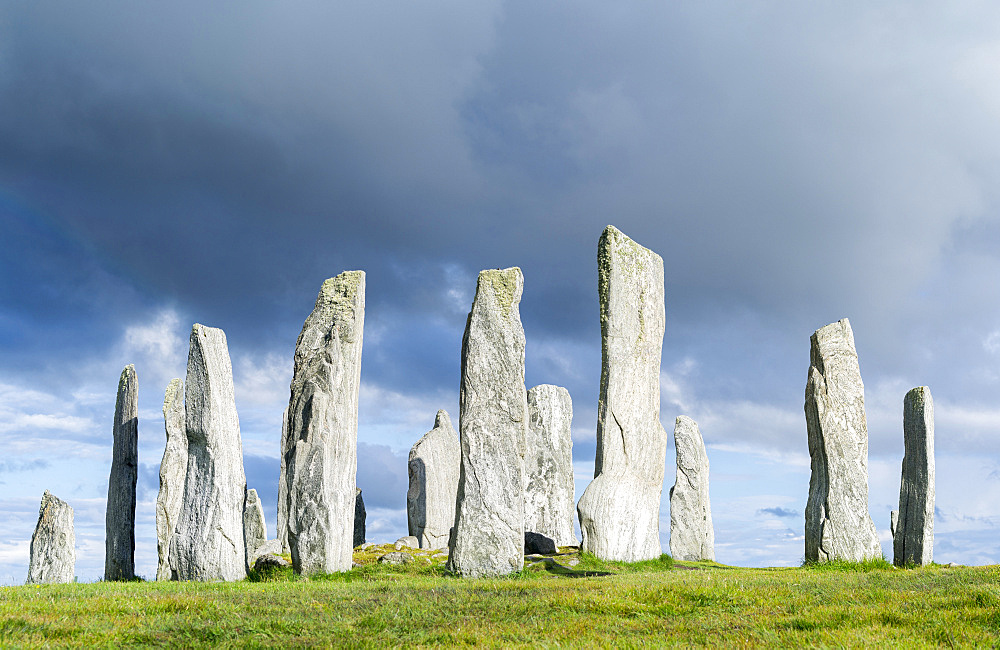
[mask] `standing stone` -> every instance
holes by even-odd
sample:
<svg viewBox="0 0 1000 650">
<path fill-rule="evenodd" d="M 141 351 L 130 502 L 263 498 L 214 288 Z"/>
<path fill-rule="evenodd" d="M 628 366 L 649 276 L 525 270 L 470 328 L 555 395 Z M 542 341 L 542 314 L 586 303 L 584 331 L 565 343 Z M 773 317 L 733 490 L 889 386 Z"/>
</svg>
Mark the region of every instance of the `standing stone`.
<svg viewBox="0 0 1000 650">
<path fill-rule="evenodd" d="M 480 271 L 475 296 L 463 339 L 460 397 L 461 464 L 456 505 L 455 532 L 450 541 L 448 567 L 450 571 L 466 577 L 497 576 L 517 572 L 523 568 L 524 520 L 524 455 L 527 424 L 527 403 L 524 379 L 525 339 L 518 308 L 523 288 L 523 278 L 520 268 Z"/>
<path fill-rule="evenodd" d="M 575 501 L 575 487 L 573 474 L 571 425 L 572 421 L 572 402 L 569 392 L 564 388 L 544 383 L 531 389 L 527 392 L 528 422 L 525 462 L 526 481 L 525 490 L 525 531 L 538 533 L 553 540 L 557 546 L 577 545 L 574 529 Z"/>
<path fill-rule="evenodd" d="M 365 543 L 366 529 L 366 512 L 361 489 L 356 489 L 355 508 L 353 532 L 353 547 L 357 548 Z"/>
<path fill-rule="evenodd" d="M 868 436 L 864 403 L 864 392 L 852 330 L 847 318 L 817 330 L 811 337 L 811 363 L 805 395 L 805 408 L 811 464 L 811 476 L 805 516 L 805 560 L 814 562 L 838 559 L 857 562 L 882 556 L 876 529 L 868 510 Z"/>
<path fill-rule="evenodd" d="M 904 398 L 904 452 L 898 514 L 894 531 L 894 563 L 900 567 L 909 564 L 922 565 L 931 563 L 933 554 L 933 527 L 935 499 L 934 422 L 933 401 L 928 387 L 922 386 L 909 391 Z"/>
<path fill-rule="evenodd" d="M 599 289 L 602 341 L 602 367 L 598 415 L 595 478 L 585 491 L 578 504 L 583 550 L 606 560 L 631 562 L 659 557 L 662 551 L 659 538 L 659 514 L 664 476 L 667 435 L 659 420 L 660 393 L 659 378 L 665 320 L 663 262 L 660 256 L 636 243 L 612 226 L 607 226 L 600 239 L 598 250 Z"/>
<path fill-rule="evenodd" d="M 276 526 L 277 536 L 281 549 L 281 553 L 290 554 L 290 549 L 288 543 L 288 487 L 286 458 L 291 446 L 288 434 L 287 419 L 288 411 L 286 406 L 282 415 L 280 469 L 278 491 L 277 514 L 277 521 Z"/>
<path fill-rule="evenodd" d="M 419 547 L 432 549 L 447 548 L 450 530 L 455 522 L 455 511 L 461 460 L 461 450 L 458 436 L 453 427 L 448 413 L 444 410 L 439 410 L 436 415 L 434 427 L 416 442 L 410 450 L 408 461 L 409 486 L 407 496 L 408 533 L 419 540 Z"/>
<path fill-rule="evenodd" d="M 113 427 L 113 453 L 106 507 L 106 536 L 105 581 L 134 580 L 135 518 L 138 455 L 137 424 L 138 420 L 137 378 L 134 366 L 130 364 L 123 369 L 119 381 Z"/>
<path fill-rule="evenodd" d="M 42 498 L 37 525 L 31 540 L 29 567 L 26 584 L 67 583 L 74 582 L 75 564 L 75 549 L 74 514 L 72 508 L 46 490 Z"/>
<path fill-rule="evenodd" d="M 159 491 L 156 503 L 156 519 L 158 562 L 156 580 L 177 580 L 176 570 L 172 569 L 169 562 L 169 547 L 175 532 L 183 500 L 185 480 L 187 470 L 188 448 L 185 419 L 183 384 L 181 378 L 175 378 L 169 384 L 166 390 L 162 409 L 165 423 L 166 444 L 159 471 Z"/>
<path fill-rule="evenodd" d="M 680 416 L 676 419 L 674 432 L 677 466 L 675 485 L 669 490 L 671 522 L 669 546 L 672 557 L 677 560 L 687 561 L 714 560 L 714 535 L 709 496 L 709 464 L 702 436 L 696 422 L 687 416 Z"/>
<path fill-rule="evenodd" d="M 235 402 L 231 363 L 225 333 L 220 329 L 195 324 L 192 329 L 185 386 L 185 417 L 188 451 L 184 495 L 175 535 L 170 545 L 170 566 L 176 570 L 178 580 L 221 581 L 241 580 L 246 576 L 246 555 L 243 530 L 243 519 L 246 487 L 239 422 Z"/>
<path fill-rule="evenodd" d="M 297 342 L 286 425 L 290 448 L 285 452 L 287 515 L 287 537 L 294 569 L 298 574 L 310 574 L 348 571 L 352 568 L 353 532 L 356 504 L 357 432 L 365 290 L 365 274 L 361 271 L 349 271 L 324 281 L 313 310 L 306 320 Z"/>
<path fill-rule="evenodd" d="M 252 567 L 258 550 L 267 542 L 265 521 L 262 504 L 256 489 L 247 489 L 243 517 L 243 531 L 246 553 L 246 563 L 248 569 Z"/>
</svg>

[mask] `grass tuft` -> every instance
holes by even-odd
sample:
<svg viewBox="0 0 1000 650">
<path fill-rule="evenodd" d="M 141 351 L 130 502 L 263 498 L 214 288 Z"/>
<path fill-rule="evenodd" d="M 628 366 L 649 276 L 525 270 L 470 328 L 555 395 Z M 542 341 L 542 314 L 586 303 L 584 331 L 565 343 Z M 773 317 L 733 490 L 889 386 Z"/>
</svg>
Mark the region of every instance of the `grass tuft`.
<svg viewBox="0 0 1000 650">
<path fill-rule="evenodd" d="M 881 557 L 859 561 L 835 560 L 831 560 L 823 562 L 805 561 L 802 564 L 802 568 L 823 571 L 860 572 L 868 573 L 875 571 L 894 570 L 896 567 L 883 556 Z"/>
</svg>

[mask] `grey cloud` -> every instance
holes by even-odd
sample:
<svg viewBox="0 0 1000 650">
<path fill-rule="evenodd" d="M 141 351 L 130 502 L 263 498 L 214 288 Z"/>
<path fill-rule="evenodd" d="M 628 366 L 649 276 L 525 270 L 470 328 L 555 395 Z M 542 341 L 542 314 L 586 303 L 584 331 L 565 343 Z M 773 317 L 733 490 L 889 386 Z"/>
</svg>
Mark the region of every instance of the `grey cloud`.
<svg viewBox="0 0 1000 650">
<path fill-rule="evenodd" d="M 799 517 L 800 515 L 797 511 L 780 507 L 772 507 L 759 509 L 758 508 L 757 515 L 772 515 L 777 517 L 788 518 Z"/>
</svg>

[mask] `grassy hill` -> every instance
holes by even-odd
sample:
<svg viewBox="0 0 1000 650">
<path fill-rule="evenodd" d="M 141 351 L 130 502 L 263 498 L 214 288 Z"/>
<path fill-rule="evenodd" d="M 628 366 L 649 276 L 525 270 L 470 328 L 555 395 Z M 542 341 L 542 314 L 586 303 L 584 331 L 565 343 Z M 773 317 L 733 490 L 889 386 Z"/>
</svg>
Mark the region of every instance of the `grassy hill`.
<svg viewBox="0 0 1000 650">
<path fill-rule="evenodd" d="M 902 570 L 881 562 L 782 569 L 733 568 L 711 563 L 675 563 L 668 558 L 630 565 L 603 562 L 570 552 L 531 564 L 519 575 L 502 579 L 461 580 L 444 574 L 441 557 L 409 550 L 414 562 L 392 567 L 375 561 L 385 548 L 355 554 L 362 566 L 348 573 L 303 580 L 282 569 L 238 583 L 107 583 L 6 587 L 0 590 L 0 645 L 138 645 L 333 646 L 448 645 L 600 646 L 607 645 L 837 646 L 905 645 L 990 646 L 1000 641 L 1000 567 L 930 567 Z"/>
</svg>

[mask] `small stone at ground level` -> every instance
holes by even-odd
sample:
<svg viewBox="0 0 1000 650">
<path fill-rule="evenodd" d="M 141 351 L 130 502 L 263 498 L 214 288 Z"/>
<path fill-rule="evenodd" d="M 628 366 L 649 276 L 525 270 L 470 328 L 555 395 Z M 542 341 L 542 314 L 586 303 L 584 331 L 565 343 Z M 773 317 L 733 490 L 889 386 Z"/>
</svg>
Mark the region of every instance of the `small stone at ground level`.
<svg viewBox="0 0 1000 650">
<path fill-rule="evenodd" d="M 410 563 L 414 561 L 414 559 L 410 554 L 402 552 L 391 552 L 377 558 L 379 563 L 394 565 L 401 565 Z"/>
<path fill-rule="evenodd" d="M 524 535 L 524 554 L 556 554 L 558 551 L 554 540 L 551 538 L 537 532 L 526 531 Z"/>
<path fill-rule="evenodd" d="M 290 562 L 286 560 L 278 554 L 269 553 L 260 556 L 254 561 L 253 569 L 258 571 L 271 568 L 284 567 L 292 566 Z"/>
</svg>

